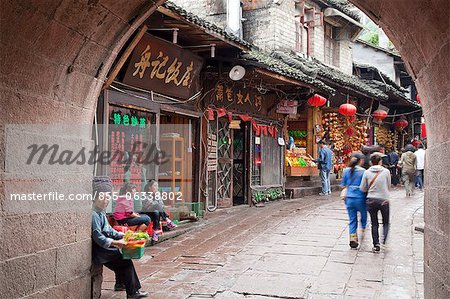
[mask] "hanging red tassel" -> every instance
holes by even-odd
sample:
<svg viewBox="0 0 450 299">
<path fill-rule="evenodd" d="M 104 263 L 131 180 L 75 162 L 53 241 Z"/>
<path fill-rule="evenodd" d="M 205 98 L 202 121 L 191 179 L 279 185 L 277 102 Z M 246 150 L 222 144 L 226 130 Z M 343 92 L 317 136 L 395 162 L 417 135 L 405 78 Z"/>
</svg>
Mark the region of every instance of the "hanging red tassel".
<svg viewBox="0 0 450 299">
<path fill-rule="evenodd" d="M 256 125 L 256 133 L 255 131 L 256 136 L 260 136 L 261 135 L 261 131 L 262 129 L 260 125 Z"/>
<path fill-rule="evenodd" d="M 208 108 L 207 113 L 208 119 L 209 121 L 213 121 L 214 119 L 214 111 L 212 109 Z"/>
<path fill-rule="evenodd" d="M 227 112 L 225 108 L 218 108 L 217 111 L 217 117 L 219 118 L 224 116 L 228 113 Z"/>
<path fill-rule="evenodd" d="M 262 126 L 262 132 L 266 137 L 268 135 L 267 126 L 263 125 L 265 126 Z"/>
<path fill-rule="evenodd" d="M 257 132 L 258 126 L 256 123 L 252 122 L 252 130 L 255 132 Z"/>
<path fill-rule="evenodd" d="M 231 112 L 227 112 L 228 120 L 229 123 L 233 122 L 232 121 L 232 113 Z"/>
<path fill-rule="evenodd" d="M 273 137 L 274 135 L 274 127 L 272 126 L 268 126 L 268 131 L 269 135 Z"/>
</svg>

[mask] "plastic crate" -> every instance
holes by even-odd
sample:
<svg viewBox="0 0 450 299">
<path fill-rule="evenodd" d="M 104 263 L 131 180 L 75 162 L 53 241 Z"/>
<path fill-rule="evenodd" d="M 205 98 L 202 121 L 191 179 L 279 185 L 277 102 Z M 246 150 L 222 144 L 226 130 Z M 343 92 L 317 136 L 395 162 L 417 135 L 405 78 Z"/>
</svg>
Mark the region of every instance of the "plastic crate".
<svg viewBox="0 0 450 299">
<path fill-rule="evenodd" d="M 137 246 L 133 246 L 127 247 L 127 246 L 122 248 L 122 255 L 123 259 L 140 259 L 144 255 L 145 247 L 146 246 L 135 247 Z"/>
</svg>

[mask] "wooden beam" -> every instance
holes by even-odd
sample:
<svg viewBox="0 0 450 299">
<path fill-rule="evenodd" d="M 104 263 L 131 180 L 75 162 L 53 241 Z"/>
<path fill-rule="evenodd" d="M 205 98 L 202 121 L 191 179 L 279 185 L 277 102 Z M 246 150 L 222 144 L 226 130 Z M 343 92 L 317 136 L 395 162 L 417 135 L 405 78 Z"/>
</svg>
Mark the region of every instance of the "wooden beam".
<svg viewBox="0 0 450 299">
<path fill-rule="evenodd" d="M 128 58 L 131 54 L 134 49 L 147 31 L 148 27 L 144 24 L 138 33 L 134 38 L 125 51 L 114 68 L 104 85 L 102 89 L 104 90 L 110 86 L 121 69 Z"/>
<path fill-rule="evenodd" d="M 285 76 L 274 73 L 274 72 L 258 68 L 256 68 L 255 71 L 260 74 L 265 75 L 280 81 L 285 82 L 289 84 L 295 85 L 303 87 L 307 87 L 316 90 L 318 90 L 318 88 L 312 85 L 300 81 L 294 80 L 296 79 L 291 79 Z"/>
<path fill-rule="evenodd" d="M 184 22 L 188 22 L 192 27 L 197 28 L 205 32 L 210 35 L 211 35 L 223 41 L 228 44 L 230 44 L 242 50 L 248 50 L 248 47 L 242 45 L 236 42 L 234 42 L 225 38 L 219 34 L 193 23 L 189 23 L 189 22 L 179 15 L 168 9 L 164 7 L 160 6 L 159 8 L 158 6 L 158 11 L 165 15 Z"/>
</svg>

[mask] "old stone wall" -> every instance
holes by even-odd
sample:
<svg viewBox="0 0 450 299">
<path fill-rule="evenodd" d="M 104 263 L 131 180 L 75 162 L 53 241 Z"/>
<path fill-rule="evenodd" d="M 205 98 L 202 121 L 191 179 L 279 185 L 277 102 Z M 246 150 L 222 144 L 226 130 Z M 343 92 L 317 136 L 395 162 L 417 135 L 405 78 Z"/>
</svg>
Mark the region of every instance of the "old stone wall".
<svg viewBox="0 0 450 299">
<path fill-rule="evenodd" d="M 450 177 L 447 173 L 450 168 L 450 160 L 448 156 L 450 149 L 450 21 L 450 3 L 446 0 L 433 1 L 429 0 L 368 1 L 360 0 L 350 0 L 357 5 L 377 23 L 381 26 L 400 52 L 415 82 L 423 104 L 425 121 L 427 125 L 428 141 L 428 147 L 426 155 L 425 186 L 425 238 L 424 242 L 425 298 L 450 298 L 450 229 Z"/>
<path fill-rule="evenodd" d="M 61 165 L 45 165 L 30 168 L 16 160 L 5 158 L 10 156 L 22 157 L 28 153 L 22 148 L 15 148 L 21 141 L 54 142 L 66 146 L 71 144 L 91 146 L 91 127 L 77 127 L 81 124 L 92 124 L 97 99 L 107 73 L 118 52 L 136 29 L 155 8 L 153 3 L 145 0 L 119 1 L 106 0 L 88 1 L 28 1 L 4 0 L 2 4 L 0 23 L 1 36 L 0 69 L 0 130 L 0 237 L 0 298 L 14 298 L 28 296 L 32 298 L 90 298 L 91 232 L 91 201 L 28 201 L 20 202 L 10 200 L 10 193 L 90 193 L 93 170 L 90 165 L 69 168 Z M 49 128 L 38 127 L 37 124 L 73 124 L 74 132 L 53 133 Z M 20 130 L 10 131 L 10 124 L 35 124 Z"/>
</svg>

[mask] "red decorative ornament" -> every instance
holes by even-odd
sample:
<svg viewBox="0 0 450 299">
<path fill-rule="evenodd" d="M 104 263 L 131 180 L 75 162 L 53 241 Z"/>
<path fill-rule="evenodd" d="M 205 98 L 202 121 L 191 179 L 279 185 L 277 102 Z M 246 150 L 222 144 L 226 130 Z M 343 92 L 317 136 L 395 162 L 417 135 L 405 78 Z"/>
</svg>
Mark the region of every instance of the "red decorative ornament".
<svg viewBox="0 0 450 299">
<path fill-rule="evenodd" d="M 348 127 L 345 132 L 348 136 L 352 136 L 355 132 L 353 128 L 349 127 Z"/>
<path fill-rule="evenodd" d="M 416 96 L 416 100 L 420 105 L 421 103 L 421 99 L 418 93 Z"/>
<path fill-rule="evenodd" d="M 349 116 L 348 120 L 349 118 L 349 122 L 353 122 L 356 118 L 353 114 L 352 116 Z"/>
<path fill-rule="evenodd" d="M 397 120 L 394 124 L 395 128 L 399 130 L 400 131 L 404 130 L 407 126 L 408 128 L 408 121 L 405 119 L 404 118 Z"/>
<path fill-rule="evenodd" d="M 421 134 L 422 138 L 427 138 L 426 124 L 424 123 L 422 123 L 421 126 Z"/>
<path fill-rule="evenodd" d="M 225 108 L 218 108 L 217 111 L 217 117 L 219 118 L 224 116 L 228 113 L 227 112 Z"/>
<path fill-rule="evenodd" d="M 345 145 L 343 148 L 343 153 L 344 155 L 348 155 L 348 154 L 352 153 L 352 147 L 349 145 Z"/>
<path fill-rule="evenodd" d="M 243 121 L 246 122 L 251 120 L 251 118 L 247 115 L 249 114 L 239 114 L 239 118 Z"/>
<path fill-rule="evenodd" d="M 351 116 L 355 115 L 357 110 L 356 107 L 352 104 L 347 103 L 345 104 L 340 105 L 339 109 L 339 113 L 345 116 Z"/>
<path fill-rule="evenodd" d="M 269 135 L 273 137 L 274 135 L 274 127 L 272 126 L 268 126 L 268 131 Z"/>
<path fill-rule="evenodd" d="M 232 113 L 231 112 L 227 112 L 228 119 L 228 123 L 229 121 L 231 124 L 232 120 Z"/>
<path fill-rule="evenodd" d="M 214 111 L 212 109 L 208 108 L 207 113 L 208 119 L 209 121 L 213 121 L 214 119 Z"/>
<path fill-rule="evenodd" d="M 386 111 L 382 110 L 377 110 L 372 113 L 373 118 L 380 122 L 382 122 L 387 116 L 388 115 Z"/>
<path fill-rule="evenodd" d="M 327 100 L 327 99 L 317 94 L 316 94 L 309 98 L 308 100 L 308 104 L 311 106 L 316 107 L 320 107 L 326 104 Z"/>
</svg>

